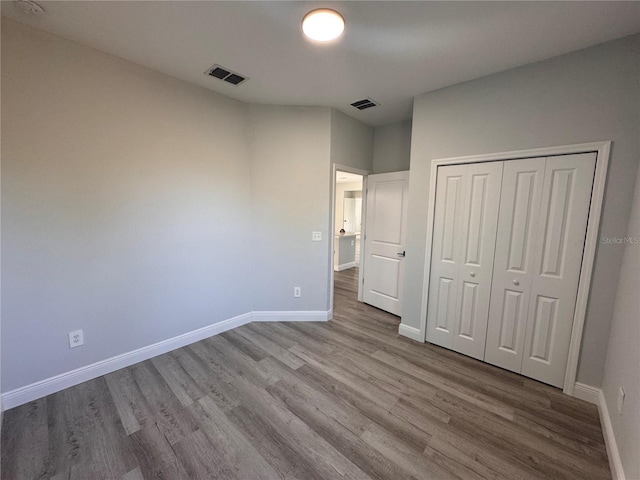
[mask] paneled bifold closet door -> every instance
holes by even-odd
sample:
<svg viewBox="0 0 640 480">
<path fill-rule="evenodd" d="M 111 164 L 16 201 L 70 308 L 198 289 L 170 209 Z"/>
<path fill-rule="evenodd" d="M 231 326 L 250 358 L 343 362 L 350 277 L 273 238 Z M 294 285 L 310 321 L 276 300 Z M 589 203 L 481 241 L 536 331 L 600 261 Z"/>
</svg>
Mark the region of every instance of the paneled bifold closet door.
<svg viewBox="0 0 640 480">
<path fill-rule="evenodd" d="M 427 319 L 427 341 L 443 346 L 558 387 L 563 385 L 568 355 L 596 161 L 596 153 L 582 154 L 438 167 Z"/>
<path fill-rule="evenodd" d="M 479 359 L 484 357 L 494 252 L 503 162 L 487 162 L 475 164 L 447 166 L 438 169 L 432 262 L 427 325 L 427 340 L 434 343 Z"/>
<path fill-rule="evenodd" d="M 546 158 L 532 158 L 505 162 L 504 168 L 494 266 L 491 301 L 485 357 L 485 361 L 512 371 L 520 372 L 523 358 L 524 342 L 528 313 L 529 294 L 533 277 L 536 243 L 534 239 L 535 231 L 538 227 L 545 170 Z"/>
<path fill-rule="evenodd" d="M 438 167 L 436 197 L 434 219 L 431 264 L 428 300 L 428 313 L 426 339 L 430 342 L 448 348 L 453 348 L 453 335 L 455 320 L 455 309 L 458 286 L 458 273 L 461 255 L 460 250 L 461 225 L 463 198 L 463 179 L 466 173 L 467 165 L 456 165 L 447 167 Z"/>
<path fill-rule="evenodd" d="M 541 214 L 536 231 L 536 249 L 524 349 L 524 355 L 521 374 L 562 388 L 564 381 L 582 261 L 596 160 L 596 153 L 554 157 L 547 159 L 542 196 Z"/>
</svg>

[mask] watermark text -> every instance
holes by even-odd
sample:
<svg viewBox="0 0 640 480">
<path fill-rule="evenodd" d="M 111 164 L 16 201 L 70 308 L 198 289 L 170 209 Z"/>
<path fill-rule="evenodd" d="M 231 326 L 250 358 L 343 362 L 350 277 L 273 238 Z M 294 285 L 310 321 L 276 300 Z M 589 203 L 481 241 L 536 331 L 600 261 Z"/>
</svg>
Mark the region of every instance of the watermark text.
<svg viewBox="0 0 640 480">
<path fill-rule="evenodd" d="M 632 236 L 618 237 L 616 236 L 612 237 L 604 236 L 600 239 L 603 244 L 623 245 L 623 244 L 634 245 L 640 245 L 640 236 Z"/>
</svg>

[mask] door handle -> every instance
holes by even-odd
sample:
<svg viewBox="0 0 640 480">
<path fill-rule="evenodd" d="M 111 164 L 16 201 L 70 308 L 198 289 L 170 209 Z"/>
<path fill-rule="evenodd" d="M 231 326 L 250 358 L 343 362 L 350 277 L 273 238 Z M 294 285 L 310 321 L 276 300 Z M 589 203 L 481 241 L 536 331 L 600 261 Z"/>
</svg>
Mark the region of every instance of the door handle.
<svg viewBox="0 0 640 480">
<path fill-rule="evenodd" d="M 405 257 L 406 255 L 406 251 L 401 251 L 403 252 L 398 252 L 397 255 L 399 257 Z"/>
</svg>

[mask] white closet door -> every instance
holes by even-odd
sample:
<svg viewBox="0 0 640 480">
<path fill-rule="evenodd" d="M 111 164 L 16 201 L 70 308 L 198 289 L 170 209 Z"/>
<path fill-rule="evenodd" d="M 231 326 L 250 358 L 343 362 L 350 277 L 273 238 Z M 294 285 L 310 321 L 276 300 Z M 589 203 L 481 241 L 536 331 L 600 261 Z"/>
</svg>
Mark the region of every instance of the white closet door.
<svg viewBox="0 0 640 480">
<path fill-rule="evenodd" d="M 458 281 L 458 269 L 462 255 L 462 231 L 461 226 L 463 214 L 462 210 L 464 197 L 463 184 L 468 165 L 440 166 L 437 171 L 435 209 L 429 289 L 427 317 L 427 341 L 448 348 L 453 348 L 453 338 Z"/>
<path fill-rule="evenodd" d="M 431 342 L 480 359 L 484 356 L 485 341 L 487 324 L 502 171 L 502 162 L 489 162 L 479 164 L 447 166 L 438 168 L 436 199 L 427 321 L 427 340 Z"/>
<path fill-rule="evenodd" d="M 454 350 L 478 359 L 484 359 L 485 346 L 491 289 L 498 215 L 502 178 L 503 162 L 488 162 L 467 165 L 467 174 L 463 184 L 464 194 L 463 213 L 462 217 L 461 254 L 458 277 L 459 282 L 456 305 L 456 322 L 453 346 Z"/>
<path fill-rule="evenodd" d="M 542 195 L 546 158 L 505 161 L 503 172 L 503 180 L 501 196 L 489 318 L 486 343 L 485 361 L 509 370 L 517 372 L 521 371 L 530 292 L 534 269 L 536 237 Z"/>
<path fill-rule="evenodd" d="M 564 380 L 577 293 L 577 288 L 582 259 L 596 158 L 595 152 L 549 158 L 546 165 L 539 222 L 536 228 L 538 237 L 532 282 L 524 349 L 525 353 L 522 364 L 522 374 L 561 388 Z"/>
</svg>

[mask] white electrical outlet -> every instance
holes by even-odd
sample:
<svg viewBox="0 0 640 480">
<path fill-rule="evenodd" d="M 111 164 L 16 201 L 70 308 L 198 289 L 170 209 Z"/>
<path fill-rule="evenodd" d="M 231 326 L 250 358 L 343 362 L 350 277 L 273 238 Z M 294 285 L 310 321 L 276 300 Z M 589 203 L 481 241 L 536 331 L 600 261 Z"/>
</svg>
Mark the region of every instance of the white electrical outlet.
<svg viewBox="0 0 640 480">
<path fill-rule="evenodd" d="M 617 408 L 618 414 L 622 414 L 623 410 L 625 395 L 624 391 L 620 386 L 619 389 L 617 401 Z"/>
<path fill-rule="evenodd" d="M 75 330 L 77 331 L 73 331 L 69 332 L 69 346 L 70 348 L 74 348 L 80 346 L 84 344 L 83 334 L 83 330 Z"/>
<path fill-rule="evenodd" d="M 301 288 L 299 287 L 294 287 L 294 297 L 296 298 L 300 298 L 301 296 Z"/>
<path fill-rule="evenodd" d="M 318 231 L 314 231 L 316 232 L 312 232 L 312 241 L 321 241 L 322 239 L 322 233 Z"/>
</svg>

